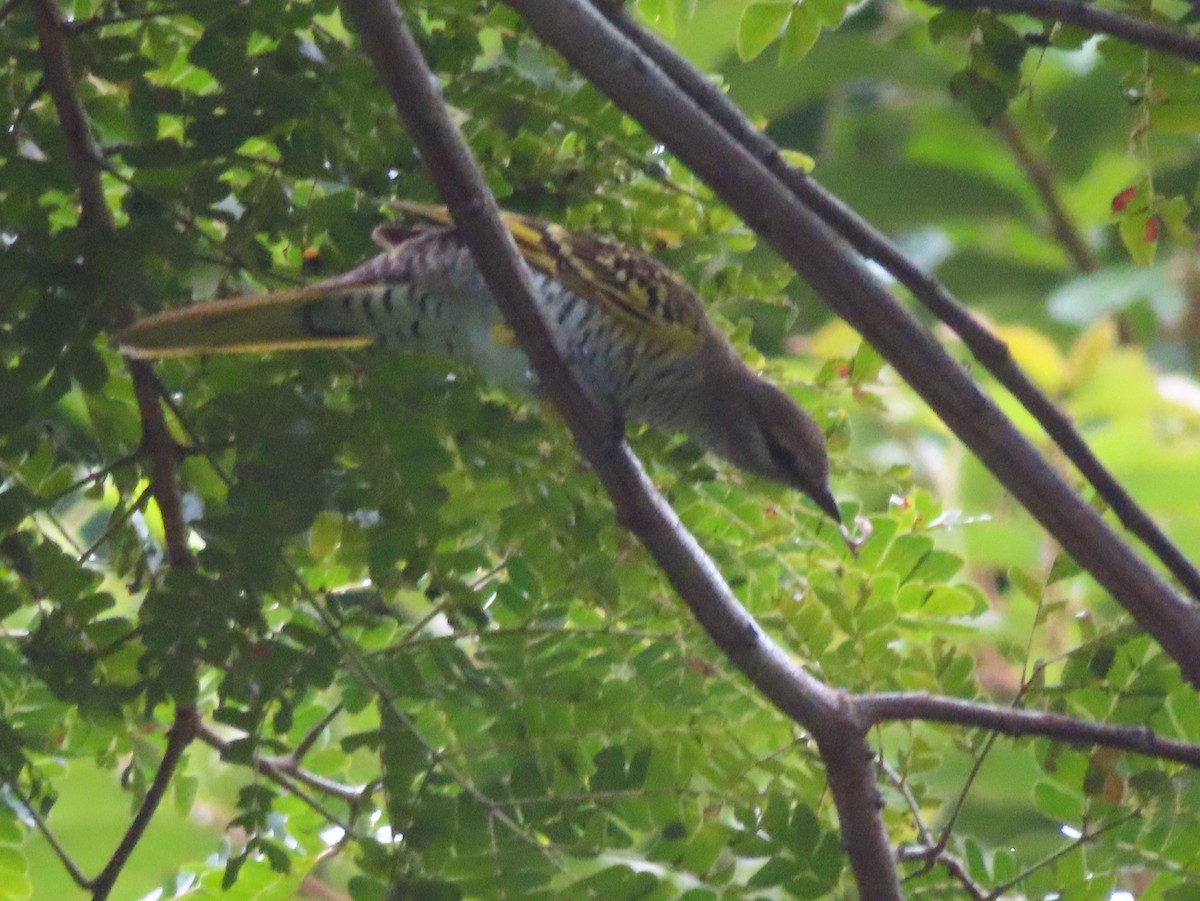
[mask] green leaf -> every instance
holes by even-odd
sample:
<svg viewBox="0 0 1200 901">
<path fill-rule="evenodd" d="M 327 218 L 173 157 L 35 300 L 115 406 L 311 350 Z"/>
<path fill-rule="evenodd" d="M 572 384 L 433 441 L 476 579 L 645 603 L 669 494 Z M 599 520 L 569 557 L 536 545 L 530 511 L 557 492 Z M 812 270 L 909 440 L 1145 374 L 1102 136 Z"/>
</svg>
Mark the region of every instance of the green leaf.
<svg viewBox="0 0 1200 901">
<path fill-rule="evenodd" d="M 781 66 L 804 58 L 816 43 L 821 29 L 821 22 L 816 11 L 806 2 L 793 10 L 780 43 L 779 60 Z"/>
<path fill-rule="evenodd" d="M 1121 240 L 1131 259 L 1140 266 L 1148 266 L 1153 262 L 1157 247 L 1157 225 L 1153 214 L 1146 212 L 1133 212 L 1123 217 L 1119 223 L 1118 229 Z"/>
<path fill-rule="evenodd" d="M 933 590 L 921 608 L 923 614 L 938 617 L 957 617 L 970 615 L 974 610 L 975 604 L 970 594 L 960 589 L 950 586 L 939 586 Z"/>
<path fill-rule="evenodd" d="M 1035 602 L 1041 602 L 1045 589 L 1041 581 L 1018 567 L 1010 567 L 1008 574 L 1009 581 L 1015 586 L 1029 599 Z"/>
<path fill-rule="evenodd" d="M 793 4 L 788 0 L 785 2 L 755 2 L 747 6 L 743 11 L 737 27 L 736 46 L 738 57 L 745 62 L 754 59 L 779 37 L 792 14 Z"/>
<path fill-rule="evenodd" d="M 1154 133 L 1194 135 L 1200 129 L 1200 102 L 1184 102 L 1182 103 L 1170 103 L 1152 107 L 1150 111 L 1150 128 Z"/>
<path fill-rule="evenodd" d="M 950 91 L 952 96 L 961 101 L 966 103 L 976 118 L 983 123 L 990 123 L 1007 108 L 1009 100 L 1007 93 L 993 81 L 971 69 L 964 69 L 954 74 L 950 80 Z"/>
<path fill-rule="evenodd" d="M 1048 780 L 1039 780 L 1034 786 L 1033 797 L 1038 810 L 1057 824 L 1077 825 L 1082 822 L 1083 810 L 1083 797 L 1079 794 L 1068 790 L 1059 783 Z"/>
<path fill-rule="evenodd" d="M 637 8 L 640 15 L 668 38 L 675 37 L 681 18 L 680 0 L 638 0 Z"/>
</svg>

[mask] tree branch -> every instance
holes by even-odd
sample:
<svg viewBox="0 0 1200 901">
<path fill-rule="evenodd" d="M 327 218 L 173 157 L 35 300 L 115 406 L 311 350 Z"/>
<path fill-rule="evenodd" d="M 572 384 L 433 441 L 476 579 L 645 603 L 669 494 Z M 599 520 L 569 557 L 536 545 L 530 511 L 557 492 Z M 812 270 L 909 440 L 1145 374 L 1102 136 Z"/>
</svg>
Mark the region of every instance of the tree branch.
<svg viewBox="0 0 1200 901">
<path fill-rule="evenodd" d="M 1076 269 L 1082 272 L 1095 272 L 1099 267 L 1095 257 L 1083 239 L 1062 202 L 1046 162 L 1031 151 L 1020 129 L 1008 114 L 1000 114 L 993 125 L 1013 157 L 1040 198 L 1049 218 L 1053 235 L 1070 257 Z"/>
<path fill-rule="evenodd" d="M 1140 809 L 1135 809 L 1092 830 L 1085 830 L 1075 839 L 1068 844 L 1031 865 L 1009 881 L 993 888 L 989 898 L 998 899 L 1005 897 L 1011 889 L 1038 871 L 1048 866 L 1077 848 L 1092 841 L 1103 834 L 1117 828 L 1141 815 Z"/>
<path fill-rule="evenodd" d="M 528 278 L 470 153 L 448 118 L 439 89 L 398 9 L 388 0 L 343 0 L 343 5 L 404 121 L 480 270 L 551 401 L 560 412 L 612 499 L 619 521 L 639 537 L 707 632 L 734 664 L 782 710 L 811 731 L 825 758 L 847 850 L 864 897 L 885 901 L 901 898 L 889 841 L 879 813 L 871 750 L 845 699 L 803 671 L 767 637 L 734 596 L 712 562 L 657 493 L 627 446 L 619 439 L 610 417 L 599 415 L 553 347 L 533 301 Z"/>
<path fill-rule="evenodd" d="M 61 16 L 53 0 L 32 0 L 46 89 L 51 95 L 64 134 L 71 170 L 80 193 L 80 228 L 108 238 L 117 227 L 104 195 L 99 152 L 91 136 L 84 110 L 78 96 L 63 35 Z M 158 505 L 163 521 L 167 561 L 173 567 L 190 567 L 195 562 L 187 546 L 187 533 L 177 481 L 179 447 L 170 433 L 157 400 L 157 381 L 150 366 L 143 361 L 126 360 L 137 400 L 143 432 L 140 450 L 147 457 L 150 469 L 150 489 Z M 197 720 L 194 708 L 177 704 L 162 761 L 141 805 L 107 864 L 90 884 L 94 901 L 106 899 L 158 807 L 185 750 L 194 737 Z M 119 324 L 131 322 L 137 314 L 132 301 L 126 299 L 118 312 Z"/>
<path fill-rule="evenodd" d="M 11 791 L 52 851 L 62 864 L 75 884 L 82 889 L 90 889 L 90 881 L 61 844 L 35 806 L 20 790 L 15 779 L 5 785 Z"/>
<path fill-rule="evenodd" d="M 80 193 L 80 226 L 108 236 L 115 232 L 116 225 L 104 195 L 101 177 L 102 165 L 100 153 L 91 136 L 84 110 L 77 94 L 62 31 L 61 17 L 53 0 L 32 0 L 46 85 L 54 103 L 65 137 L 71 169 Z M 133 382 L 143 429 L 141 450 L 149 461 L 151 488 L 163 519 L 167 558 L 172 566 L 190 567 L 194 562 L 187 546 L 187 534 L 177 482 L 178 446 L 168 429 L 157 401 L 157 381 L 150 364 L 126 358 L 126 365 Z M 132 301 L 126 301 L 118 312 L 118 325 L 128 324 L 137 317 Z"/>
<path fill-rule="evenodd" d="M 316 774 L 300 766 L 297 757 L 295 753 L 284 756 L 264 756 L 255 754 L 252 763 L 253 768 L 262 775 L 279 781 L 292 791 L 291 779 L 320 793 L 344 802 L 352 808 L 362 803 L 369 795 L 366 786 L 350 786 Z M 224 760 L 230 752 L 233 745 L 202 721 L 197 727 L 197 738 L 217 751 Z M 317 805 L 311 805 L 332 822 L 342 824 L 339 820 Z"/>
<path fill-rule="evenodd" d="M 1200 573 L 1096 457 L 1070 421 L 1014 362 L 1007 346 L 983 326 L 943 285 L 921 271 L 888 239 L 814 180 L 785 163 L 775 142 L 757 129 L 728 97 L 669 46 L 630 18 L 621 4 L 606 0 L 591 0 L 608 11 L 616 27 L 737 142 L 866 259 L 875 261 L 906 287 L 919 302 L 956 333 L 980 363 L 1031 413 L 1048 435 L 1101 496 L 1125 528 L 1137 536 L 1154 553 L 1194 598 L 1200 600 Z"/>
<path fill-rule="evenodd" d="M 875 279 L 826 227 L 782 182 L 720 128 L 589 4 L 578 0 L 506 0 L 547 44 L 559 51 L 578 71 L 653 134 L 786 259 L 849 324 L 859 331 L 930 405 L 937 414 L 1085 569 L 1092 573 L 1177 662 L 1187 679 L 1200 687 L 1200 607 L 1183 599 L 1118 537 L 1098 513 L 1077 494 L 931 336 Z"/>
<path fill-rule="evenodd" d="M 997 12 L 1024 14 L 1041 20 L 1067 22 L 1094 33 L 1109 35 L 1129 43 L 1174 55 L 1194 63 L 1200 63 L 1200 41 L 1184 33 L 1144 20 L 1104 10 L 1091 3 L 1068 0 L 930 0 L 934 5 L 956 10 L 971 11 L 990 9 Z"/>
<path fill-rule="evenodd" d="M 1160 737 L 1146 727 L 1113 725 L 1091 722 L 1057 714 L 1025 709 L 989 705 L 954 698 L 917 693 L 881 693 L 856 696 L 854 702 L 861 718 L 872 724 L 898 720 L 920 720 L 964 726 L 976 726 L 1011 736 L 1039 736 L 1070 744 L 1110 747 L 1177 762 L 1200 770 L 1200 745 Z"/>
<path fill-rule="evenodd" d="M 162 799 L 178 767 L 184 751 L 196 736 L 199 720 L 194 708 L 177 705 L 173 724 L 167 736 L 167 743 L 162 760 L 136 814 L 105 867 L 90 884 L 93 901 L 103 901 L 109 897 L 116 880 L 139 842 Z"/>
</svg>

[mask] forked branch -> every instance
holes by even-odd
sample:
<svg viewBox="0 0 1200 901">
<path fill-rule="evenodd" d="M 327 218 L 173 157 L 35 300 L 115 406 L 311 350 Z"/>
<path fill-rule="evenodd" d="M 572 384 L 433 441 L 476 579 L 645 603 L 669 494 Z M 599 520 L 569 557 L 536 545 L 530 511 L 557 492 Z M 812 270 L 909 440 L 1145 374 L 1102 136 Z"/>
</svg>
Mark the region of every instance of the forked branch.
<svg viewBox="0 0 1200 901">
<path fill-rule="evenodd" d="M 400 12 L 390 0 L 343 0 L 343 5 L 404 121 L 480 270 L 548 394 L 608 492 L 620 522 L 637 535 L 716 644 L 773 703 L 811 732 L 820 747 L 839 814 L 844 843 L 864 898 L 890 901 L 901 897 L 887 832 L 882 821 L 870 747 L 840 695 L 802 670 L 762 630 L 736 598 L 713 563 L 652 486 L 638 462 L 605 417 L 595 418 L 590 402 L 553 348 L 530 293 L 528 278 L 474 161 L 450 120 L 436 83 Z"/>
</svg>

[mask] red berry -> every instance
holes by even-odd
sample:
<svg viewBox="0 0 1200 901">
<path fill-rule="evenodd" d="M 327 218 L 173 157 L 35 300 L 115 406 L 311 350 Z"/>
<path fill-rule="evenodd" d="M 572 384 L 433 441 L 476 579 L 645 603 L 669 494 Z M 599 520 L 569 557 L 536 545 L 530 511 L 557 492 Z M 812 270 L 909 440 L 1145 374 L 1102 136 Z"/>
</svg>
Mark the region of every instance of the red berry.
<svg viewBox="0 0 1200 901">
<path fill-rule="evenodd" d="M 1157 241 L 1159 232 L 1158 224 L 1156 219 L 1152 217 L 1147 220 L 1144 229 L 1144 238 L 1147 243 L 1153 243 Z"/>
<path fill-rule="evenodd" d="M 1130 186 L 1116 194 L 1111 201 L 1111 207 L 1114 212 L 1121 212 L 1136 195 L 1137 191 L 1136 187 Z"/>
</svg>

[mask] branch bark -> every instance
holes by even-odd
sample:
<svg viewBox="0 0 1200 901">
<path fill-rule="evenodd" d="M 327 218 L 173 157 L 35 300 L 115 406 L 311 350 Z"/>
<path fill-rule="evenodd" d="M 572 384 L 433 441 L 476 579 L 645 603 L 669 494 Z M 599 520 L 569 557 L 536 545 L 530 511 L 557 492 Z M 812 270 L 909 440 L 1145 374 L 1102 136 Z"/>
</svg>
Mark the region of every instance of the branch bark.
<svg viewBox="0 0 1200 901">
<path fill-rule="evenodd" d="M 105 239 L 116 231 L 116 223 L 104 197 L 100 154 L 92 139 L 85 112 L 78 96 L 63 33 L 62 19 L 54 0 L 32 0 L 46 89 L 51 95 L 65 138 L 71 170 L 80 193 L 80 227 Z M 157 400 L 158 384 L 151 367 L 143 361 L 125 360 L 136 395 L 142 426 L 141 451 L 150 467 L 150 489 L 158 505 L 163 521 L 167 561 L 173 567 L 190 567 L 195 563 L 187 544 L 187 532 L 177 480 L 179 446 L 171 434 Z M 106 899 L 161 802 L 188 745 L 194 739 L 197 720 L 195 709 L 180 704 L 176 709 L 161 763 L 134 817 L 104 868 L 89 884 L 94 901 Z M 132 302 L 127 300 L 118 311 L 119 324 L 131 323 L 137 314 Z"/>
<path fill-rule="evenodd" d="M 1007 346 L 986 328 L 939 282 L 919 270 L 892 242 L 813 179 L 786 164 L 777 145 L 755 127 L 725 94 L 664 42 L 629 18 L 622 5 L 608 0 L 593 0 L 593 4 L 605 10 L 617 28 L 695 103 L 864 258 L 877 262 L 911 292 L 915 299 L 956 333 L 976 358 L 1031 414 L 1054 442 L 1107 503 L 1120 522 L 1152 551 L 1195 599 L 1200 600 L 1200 573 L 1091 451 L 1072 423 L 1015 363 Z"/>
<path fill-rule="evenodd" d="M 91 883 L 92 901 L 103 901 L 109 897 L 117 879 L 143 835 L 166 792 L 182 758 L 183 752 L 195 737 L 199 721 L 195 710 L 191 707 L 177 706 L 173 723 L 168 735 L 163 758 L 137 812 L 105 867 Z"/>
<path fill-rule="evenodd" d="M 919 720 L 963 726 L 974 726 L 1011 736 L 1040 736 L 1069 744 L 1110 747 L 1181 763 L 1200 770 L 1200 745 L 1160 737 L 1146 727 L 1108 725 L 1040 711 L 983 704 L 956 698 L 917 693 L 880 693 L 860 695 L 853 700 L 860 718 L 872 725 L 889 721 L 912 721 Z"/>
<path fill-rule="evenodd" d="M 361 804 L 369 795 L 369 787 L 344 784 L 320 775 L 302 767 L 299 761 L 299 746 L 291 755 L 271 756 L 255 754 L 252 765 L 257 772 L 272 778 L 287 777 L 320 793 L 337 799 L 352 807 Z M 217 751 L 224 758 L 231 752 L 232 744 L 206 724 L 202 723 L 197 728 L 197 738 Z"/>
<path fill-rule="evenodd" d="M 639 537 L 698 620 L 725 654 L 773 703 L 812 733 L 824 756 L 843 831 L 843 839 L 863 896 L 884 901 L 901 898 L 891 847 L 879 813 L 871 751 L 862 728 L 841 696 L 800 669 L 761 629 L 735 597 L 712 562 L 657 493 L 607 417 L 596 418 L 594 406 L 554 350 L 530 293 L 528 278 L 471 155 L 449 119 L 437 85 L 400 13 L 390 0 L 343 0 L 343 5 L 418 148 L 484 278 L 548 394 L 611 497 L 620 522 Z"/>
<path fill-rule="evenodd" d="M 791 190 L 706 115 L 596 9 L 582 0 L 506 0 L 533 28 L 540 38 L 658 139 L 701 178 L 804 277 L 843 319 L 861 333 L 931 406 L 937 414 L 1085 569 L 1101 583 L 1166 650 L 1192 684 L 1200 688 L 1200 606 L 1183 599 L 1118 537 L 1102 518 L 1065 482 L 937 342 L 869 273 L 813 212 L 799 202 Z"/>
<path fill-rule="evenodd" d="M 103 167 L 100 152 L 92 139 L 84 110 L 78 96 L 62 31 L 62 19 L 53 0 L 34 0 L 33 6 L 46 85 L 54 103 L 65 136 L 70 166 L 80 193 L 80 227 L 110 236 L 117 228 L 104 196 L 101 174 Z M 151 488 L 163 518 L 167 559 L 172 566 L 191 567 L 194 561 L 187 545 L 187 533 L 177 481 L 179 447 L 169 430 L 157 401 L 158 387 L 152 368 L 144 362 L 126 359 L 126 365 L 133 382 L 143 429 L 141 450 L 149 462 Z M 126 301 L 118 311 L 118 325 L 126 325 L 137 317 L 132 301 Z"/>
<path fill-rule="evenodd" d="M 1001 114 L 994 123 L 995 128 L 1014 159 L 1041 200 L 1047 214 L 1054 237 L 1070 257 L 1076 269 L 1086 273 L 1096 271 L 1099 267 L 1097 260 L 1087 245 L 1063 203 L 1046 162 L 1031 151 L 1018 125 L 1006 114 Z"/>
<path fill-rule="evenodd" d="M 1104 10 L 1091 3 L 1068 0 L 931 0 L 933 5 L 955 10 L 970 11 L 989 9 L 997 12 L 1024 14 L 1041 20 L 1066 22 L 1095 33 L 1108 35 L 1129 43 L 1170 54 L 1195 63 L 1200 63 L 1200 41 L 1183 32 L 1170 29 L 1146 20 Z"/>
</svg>

